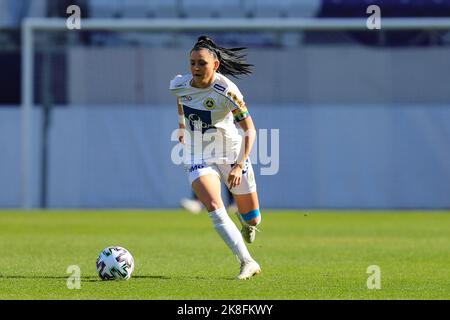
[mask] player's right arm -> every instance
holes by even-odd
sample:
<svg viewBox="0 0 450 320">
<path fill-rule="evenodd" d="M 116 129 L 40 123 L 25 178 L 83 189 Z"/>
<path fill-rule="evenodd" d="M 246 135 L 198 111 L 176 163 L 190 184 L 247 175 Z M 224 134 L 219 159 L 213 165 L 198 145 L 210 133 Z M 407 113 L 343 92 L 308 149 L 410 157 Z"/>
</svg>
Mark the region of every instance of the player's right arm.
<svg viewBox="0 0 450 320">
<path fill-rule="evenodd" d="M 175 76 L 170 82 L 169 90 L 171 90 L 173 94 L 177 96 L 178 114 L 179 120 L 178 139 L 183 145 L 185 141 L 184 137 L 185 133 L 185 119 L 184 115 L 182 102 L 180 97 L 183 95 L 183 92 L 188 84 L 191 77 L 192 76 L 188 74 L 183 76 L 179 75 Z"/>
<path fill-rule="evenodd" d="M 178 111 L 178 116 L 179 120 L 178 123 L 179 127 L 178 132 L 178 139 L 180 143 L 184 144 L 184 134 L 186 126 L 185 125 L 185 121 L 183 109 L 181 102 L 181 98 L 178 97 L 177 99 Z"/>
</svg>

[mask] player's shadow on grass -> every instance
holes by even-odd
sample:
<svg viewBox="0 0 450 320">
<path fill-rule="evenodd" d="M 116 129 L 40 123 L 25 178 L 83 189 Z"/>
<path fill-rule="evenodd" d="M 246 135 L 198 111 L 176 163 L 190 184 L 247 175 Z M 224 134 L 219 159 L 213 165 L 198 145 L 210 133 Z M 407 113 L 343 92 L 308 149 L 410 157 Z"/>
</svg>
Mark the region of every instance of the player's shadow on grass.
<svg viewBox="0 0 450 320">
<path fill-rule="evenodd" d="M 135 275 L 137 276 L 132 276 L 132 278 L 137 279 L 161 279 L 166 280 L 171 279 L 171 278 L 167 276 L 155 275 Z"/>
<path fill-rule="evenodd" d="M 154 275 L 135 275 L 137 276 L 132 276 L 130 280 L 147 279 L 166 280 L 170 280 L 171 278 L 166 276 Z M 107 283 L 108 281 L 101 280 L 99 277 L 81 277 L 81 281 L 84 282 L 103 282 Z"/>
<path fill-rule="evenodd" d="M 71 275 L 63 276 L 52 276 L 32 275 L 0 275 L 0 279 L 62 279 L 67 280 L 70 276 Z M 132 279 L 154 279 L 167 280 L 171 279 L 170 277 L 158 275 L 135 275 L 137 276 L 132 276 Z M 80 276 L 81 282 L 108 282 L 101 279 L 97 276 Z"/>
</svg>

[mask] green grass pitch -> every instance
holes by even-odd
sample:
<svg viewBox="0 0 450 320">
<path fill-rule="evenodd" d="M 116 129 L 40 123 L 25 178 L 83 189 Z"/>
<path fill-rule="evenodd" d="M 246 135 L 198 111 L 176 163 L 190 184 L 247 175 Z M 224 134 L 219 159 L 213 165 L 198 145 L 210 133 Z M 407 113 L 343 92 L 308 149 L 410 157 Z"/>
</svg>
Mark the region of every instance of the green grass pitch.
<svg viewBox="0 0 450 320">
<path fill-rule="evenodd" d="M 239 270 L 238 262 L 216 233 L 206 213 L 192 215 L 184 211 L 130 211 L 122 210 L 74 211 L 0 211 L 0 241 L 2 252 L 0 275 L 0 299 L 248 299 L 450 299 L 450 214 L 445 212 L 370 212 L 264 211 L 262 224 L 255 243 L 248 247 L 262 267 L 263 273 L 247 281 L 233 280 Z M 118 245 L 127 248 L 135 257 L 135 271 L 130 281 L 101 281 L 96 274 L 95 263 L 98 254 L 105 246 Z M 81 288 L 71 290 L 66 287 L 69 265 L 78 265 L 81 270 Z M 367 286 L 369 265 L 378 265 L 381 271 L 381 288 L 369 290 Z"/>
</svg>

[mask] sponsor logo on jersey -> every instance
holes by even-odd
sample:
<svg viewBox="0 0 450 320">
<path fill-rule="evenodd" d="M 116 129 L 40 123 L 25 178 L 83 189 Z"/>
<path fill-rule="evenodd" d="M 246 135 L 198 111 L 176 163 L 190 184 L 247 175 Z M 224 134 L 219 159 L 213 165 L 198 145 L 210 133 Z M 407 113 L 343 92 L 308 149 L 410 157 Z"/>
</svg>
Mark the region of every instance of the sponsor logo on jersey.
<svg viewBox="0 0 450 320">
<path fill-rule="evenodd" d="M 201 169 L 205 167 L 204 165 L 193 165 L 189 168 L 189 172 L 192 173 L 194 171 Z"/>
<path fill-rule="evenodd" d="M 186 102 L 187 101 L 191 101 L 192 99 L 192 97 L 188 95 L 184 95 L 186 96 L 182 96 L 181 99 L 182 101 Z"/>
<path fill-rule="evenodd" d="M 214 127 L 210 124 L 201 120 L 203 119 L 197 114 L 189 114 L 188 118 L 194 130 L 195 129 L 200 129 L 204 130 L 207 129 L 212 128 Z"/>
<path fill-rule="evenodd" d="M 215 84 L 213 87 L 222 92 L 226 91 L 225 90 L 225 87 L 222 86 L 218 84 Z"/>
<path fill-rule="evenodd" d="M 216 108 L 216 104 L 214 100 L 214 99 L 209 97 L 205 100 L 204 100 L 203 104 L 206 109 L 209 110 L 214 110 L 212 109 Z"/>
<path fill-rule="evenodd" d="M 191 131 L 200 130 L 204 133 L 209 129 L 216 128 L 212 124 L 212 117 L 210 111 L 200 110 L 196 109 L 183 105 L 183 110 L 185 117 L 189 120 L 188 124 Z"/>
</svg>

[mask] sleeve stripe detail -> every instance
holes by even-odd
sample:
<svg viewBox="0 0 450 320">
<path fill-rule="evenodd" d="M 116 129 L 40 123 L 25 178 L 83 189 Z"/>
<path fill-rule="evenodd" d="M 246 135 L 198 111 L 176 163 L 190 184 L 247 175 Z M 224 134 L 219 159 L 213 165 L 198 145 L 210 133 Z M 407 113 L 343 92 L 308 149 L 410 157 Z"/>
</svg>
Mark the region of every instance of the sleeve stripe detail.
<svg viewBox="0 0 450 320">
<path fill-rule="evenodd" d="M 245 105 L 243 108 L 238 108 L 233 110 L 232 112 L 234 116 L 235 116 L 242 113 L 248 113 L 248 110 Z"/>
<path fill-rule="evenodd" d="M 243 108 L 234 101 L 231 97 L 220 93 L 216 91 L 218 94 L 224 97 L 232 103 L 236 108 L 237 109 L 231 110 L 230 110 L 232 113 L 235 121 L 237 122 L 241 121 L 250 116 L 250 113 L 249 113 L 245 104 L 246 103 L 241 103 L 243 104 Z"/>
<path fill-rule="evenodd" d="M 230 101 L 236 108 L 239 108 L 239 105 L 238 105 L 229 97 L 223 94 L 217 93 L 220 95 L 224 97 Z"/>
<path fill-rule="evenodd" d="M 236 122 L 239 122 L 251 116 L 250 115 L 247 111 L 246 113 L 242 114 L 238 115 L 240 116 L 235 116 L 234 119 Z"/>
<path fill-rule="evenodd" d="M 233 111 L 233 114 L 234 120 L 238 122 L 241 121 L 250 116 L 249 112 L 246 110 L 248 109 L 242 110 L 237 109 Z"/>
</svg>

